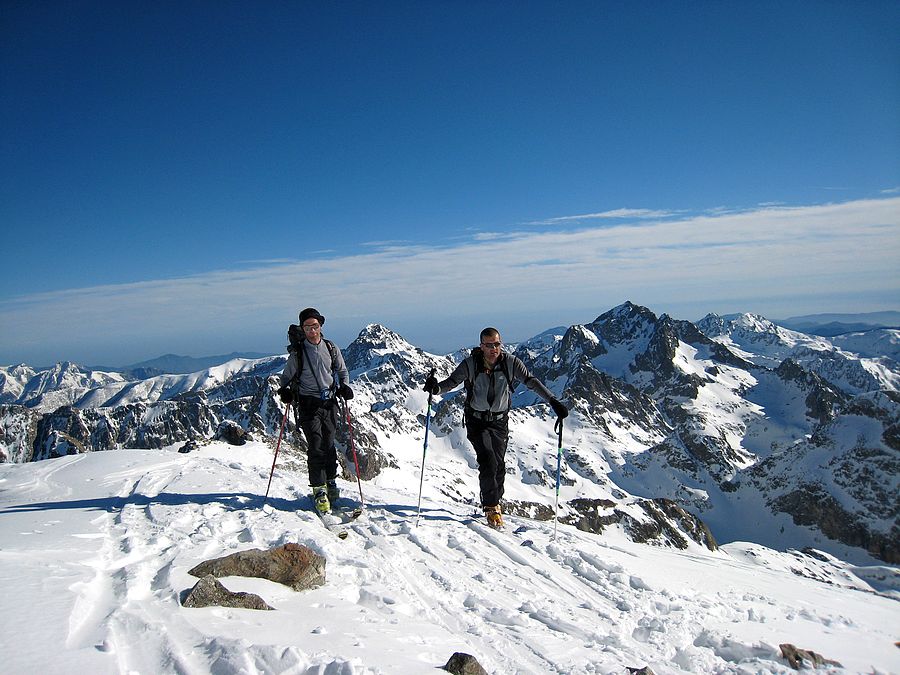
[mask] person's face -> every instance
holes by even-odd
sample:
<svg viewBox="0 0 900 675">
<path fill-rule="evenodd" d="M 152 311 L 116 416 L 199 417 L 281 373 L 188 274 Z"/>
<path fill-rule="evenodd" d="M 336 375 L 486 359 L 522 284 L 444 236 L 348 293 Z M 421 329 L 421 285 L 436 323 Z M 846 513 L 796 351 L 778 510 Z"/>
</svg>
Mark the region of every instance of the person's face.
<svg viewBox="0 0 900 675">
<path fill-rule="evenodd" d="M 491 336 L 485 336 L 481 341 L 480 345 L 486 362 L 492 365 L 497 361 L 501 352 L 502 344 L 501 338 L 499 334 Z"/>
<path fill-rule="evenodd" d="M 314 344 L 318 344 L 321 339 L 321 326 L 317 319 L 309 319 L 302 324 L 302 326 L 305 336 L 308 341 Z"/>
</svg>

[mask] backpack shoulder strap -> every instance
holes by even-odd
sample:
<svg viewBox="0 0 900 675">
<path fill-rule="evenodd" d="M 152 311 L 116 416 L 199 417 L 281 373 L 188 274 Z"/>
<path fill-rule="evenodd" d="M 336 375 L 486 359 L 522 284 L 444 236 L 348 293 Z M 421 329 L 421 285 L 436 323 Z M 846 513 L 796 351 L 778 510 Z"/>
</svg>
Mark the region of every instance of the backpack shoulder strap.
<svg viewBox="0 0 900 675">
<path fill-rule="evenodd" d="M 503 354 L 502 359 L 502 371 L 507 381 L 508 389 L 508 405 L 507 410 L 511 409 L 512 405 L 512 398 L 515 387 L 515 383 L 512 376 L 513 366 L 513 361 L 516 357 L 510 354 Z"/>
<path fill-rule="evenodd" d="M 470 407 L 471 401 L 473 396 L 474 380 L 477 375 L 477 358 L 476 351 L 474 348 L 468 357 L 464 359 L 466 366 L 466 377 L 464 381 L 464 386 L 466 393 L 465 407 Z"/>
<path fill-rule="evenodd" d="M 300 378 L 304 365 L 304 348 L 301 344 L 289 350 L 295 354 L 296 354 L 297 362 L 297 369 L 291 380 L 290 385 L 299 387 Z"/>
<path fill-rule="evenodd" d="M 503 359 L 503 371 L 507 381 L 511 395 L 515 387 L 512 373 L 513 369 L 513 359 L 518 358 L 513 355 L 508 355 L 504 354 Z"/>
<path fill-rule="evenodd" d="M 301 327 L 295 324 L 290 324 L 288 331 L 288 337 L 289 341 L 288 352 L 296 354 L 297 362 L 297 369 L 291 381 L 292 383 L 298 381 L 304 365 L 304 355 L 303 342 L 305 339 Z"/>
<path fill-rule="evenodd" d="M 329 353 L 332 363 L 332 372 L 336 371 L 337 367 L 337 349 L 334 343 L 326 338 L 323 338 Z"/>
</svg>

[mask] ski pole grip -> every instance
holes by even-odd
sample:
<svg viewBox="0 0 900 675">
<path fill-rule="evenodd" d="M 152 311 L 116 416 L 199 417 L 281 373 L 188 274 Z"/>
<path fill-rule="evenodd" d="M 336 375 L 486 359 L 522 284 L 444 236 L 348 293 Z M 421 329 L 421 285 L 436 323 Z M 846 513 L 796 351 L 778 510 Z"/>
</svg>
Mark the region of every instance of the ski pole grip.
<svg viewBox="0 0 900 675">
<path fill-rule="evenodd" d="M 432 368 L 429 373 L 426 381 L 429 379 L 433 378 L 435 375 L 436 369 Z M 432 393 L 433 392 L 429 391 L 428 399 L 429 405 L 430 406 L 432 399 Z"/>
</svg>

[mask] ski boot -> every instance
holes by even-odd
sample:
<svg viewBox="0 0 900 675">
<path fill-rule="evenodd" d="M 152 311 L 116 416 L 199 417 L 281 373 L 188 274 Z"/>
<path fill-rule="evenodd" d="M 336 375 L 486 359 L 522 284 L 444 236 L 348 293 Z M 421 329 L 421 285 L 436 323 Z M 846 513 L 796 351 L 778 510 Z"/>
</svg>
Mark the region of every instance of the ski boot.
<svg viewBox="0 0 900 675">
<path fill-rule="evenodd" d="M 312 498 L 316 509 L 320 515 L 328 514 L 331 510 L 331 506 L 326 485 L 320 486 L 312 486 Z"/>
<path fill-rule="evenodd" d="M 327 493 L 328 499 L 331 505 L 335 505 L 339 499 L 340 495 L 340 491 L 335 479 L 330 479 L 327 483 Z"/>
<path fill-rule="evenodd" d="M 503 526 L 503 521 L 501 513 L 501 509 L 499 505 L 494 506 L 484 506 L 484 512 L 489 526 L 493 528 L 498 529 Z"/>
</svg>

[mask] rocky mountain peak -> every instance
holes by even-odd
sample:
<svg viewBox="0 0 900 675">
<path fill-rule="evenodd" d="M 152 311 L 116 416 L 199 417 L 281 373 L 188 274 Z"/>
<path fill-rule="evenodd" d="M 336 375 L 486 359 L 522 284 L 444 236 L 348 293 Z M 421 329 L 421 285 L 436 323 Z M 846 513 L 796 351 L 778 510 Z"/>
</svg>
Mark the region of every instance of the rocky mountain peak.
<svg viewBox="0 0 900 675">
<path fill-rule="evenodd" d="M 383 349 L 407 351 L 413 351 L 417 349 L 397 333 L 382 325 L 377 323 L 371 323 L 364 327 L 354 342 L 367 344 L 376 349 Z"/>
<path fill-rule="evenodd" d="M 590 325 L 597 332 L 614 343 L 632 339 L 642 334 L 646 334 L 649 329 L 657 323 L 658 317 L 649 309 L 635 304 L 629 301 L 622 304 L 597 317 Z"/>
<path fill-rule="evenodd" d="M 20 364 L 15 366 L 7 367 L 0 366 L 0 404 L 14 402 L 21 396 L 27 384 L 36 374 L 35 370 L 25 364 Z"/>
<path fill-rule="evenodd" d="M 711 338 L 726 334 L 728 322 L 724 317 L 714 313 L 709 313 L 697 322 L 696 326 L 706 335 Z"/>
<path fill-rule="evenodd" d="M 68 361 L 62 361 L 47 369 L 36 374 L 28 383 L 24 389 L 22 395 L 27 398 L 39 397 L 46 393 L 68 388 L 89 386 L 91 382 L 91 371 L 82 371 L 78 365 Z"/>
<path fill-rule="evenodd" d="M 780 326 L 761 315 L 752 313 L 743 313 L 720 317 L 721 325 L 714 335 L 707 331 L 707 324 L 697 325 L 708 337 L 728 336 L 737 344 L 753 343 L 781 347 L 792 348 L 807 337 L 803 335 Z"/>
<path fill-rule="evenodd" d="M 380 324 L 372 323 L 364 327 L 357 337 L 344 351 L 344 355 L 347 367 L 352 371 L 368 367 L 375 361 L 382 361 L 393 356 L 402 355 L 405 359 L 412 355 L 424 355 L 423 351 L 410 343 L 397 333 Z"/>
<path fill-rule="evenodd" d="M 576 325 L 568 328 L 558 346 L 558 360 L 565 368 L 579 362 L 583 356 L 589 360 L 608 352 L 595 334 L 588 326 Z"/>
</svg>

